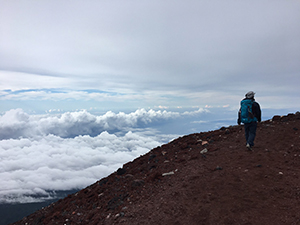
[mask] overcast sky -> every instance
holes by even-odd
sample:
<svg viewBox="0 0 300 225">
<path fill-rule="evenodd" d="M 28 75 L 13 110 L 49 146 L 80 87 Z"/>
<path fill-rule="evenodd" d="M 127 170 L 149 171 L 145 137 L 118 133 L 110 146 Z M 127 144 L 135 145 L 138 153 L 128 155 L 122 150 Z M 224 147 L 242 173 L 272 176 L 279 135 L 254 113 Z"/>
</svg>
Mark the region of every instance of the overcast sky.
<svg viewBox="0 0 300 225">
<path fill-rule="evenodd" d="M 84 187 L 109 174 L 125 163 L 147 152 L 151 149 L 181 135 L 216 129 L 222 126 L 235 124 L 240 101 L 248 91 L 253 90 L 263 111 L 263 119 L 269 119 L 275 114 L 284 114 L 300 111 L 300 0 L 256 0 L 252 1 L 222 0 L 193 1 L 159 0 L 106 0 L 43 0 L 39 1 L 17 0 L 0 0 L 0 202 L 26 202 L 33 201 L 31 194 L 43 194 L 47 196 L 49 190 L 63 190 Z"/>
<path fill-rule="evenodd" d="M 172 1 L 106 1 L 48 0 L 40 1 L 0 0 L 0 92 L 1 112 L 18 107 L 30 107 L 36 110 L 62 109 L 69 110 L 91 107 L 99 104 L 106 108 L 131 107 L 155 107 L 219 106 L 228 104 L 233 107 L 238 107 L 238 101 L 251 89 L 257 93 L 257 100 L 261 101 L 266 108 L 280 108 L 299 107 L 300 60 L 300 2 L 295 0 L 286 1 L 270 0 L 250 1 Z"/>
</svg>

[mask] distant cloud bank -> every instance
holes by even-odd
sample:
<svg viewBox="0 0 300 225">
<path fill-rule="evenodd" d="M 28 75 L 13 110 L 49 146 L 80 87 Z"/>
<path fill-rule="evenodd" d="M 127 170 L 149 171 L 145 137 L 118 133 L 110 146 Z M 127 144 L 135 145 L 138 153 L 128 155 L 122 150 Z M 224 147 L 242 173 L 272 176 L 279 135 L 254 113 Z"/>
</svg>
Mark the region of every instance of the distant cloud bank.
<svg viewBox="0 0 300 225">
<path fill-rule="evenodd" d="M 116 113 L 109 111 L 103 115 L 97 116 L 91 114 L 85 110 L 74 112 L 68 112 L 56 115 L 30 115 L 26 113 L 21 109 L 12 109 L 0 117 L 0 140 L 12 138 L 27 137 L 44 136 L 50 134 L 65 138 L 72 138 L 81 135 L 97 136 L 104 131 L 114 132 L 137 128 L 144 127 L 148 124 L 155 123 L 180 116 L 179 112 L 156 111 L 152 110 L 139 109 L 134 112 L 127 114 L 121 112 L 116 114 Z"/>
<path fill-rule="evenodd" d="M 131 113 L 114 113 L 110 111 L 100 116 L 93 115 L 85 110 L 59 114 L 29 115 L 21 109 L 13 109 L 0 116 L 0 177 L 1 181 L 0 192 L 0 203 L 27 202 L 33 202 L 52 197 L 51 192 L 57 190 L 66 190 L 83 188 L 116 170 L 124 164 L 147 152 L 153 148 L 169 141 L 178 136 L 174 135 L 163 134 L 152 128 L 157 124 L 164 123 L 169 120 L 205 112 L 207 110 L 200 109 L 195 111 L 182 113 L 174 112 L 139 109 Z"/>
</svg>

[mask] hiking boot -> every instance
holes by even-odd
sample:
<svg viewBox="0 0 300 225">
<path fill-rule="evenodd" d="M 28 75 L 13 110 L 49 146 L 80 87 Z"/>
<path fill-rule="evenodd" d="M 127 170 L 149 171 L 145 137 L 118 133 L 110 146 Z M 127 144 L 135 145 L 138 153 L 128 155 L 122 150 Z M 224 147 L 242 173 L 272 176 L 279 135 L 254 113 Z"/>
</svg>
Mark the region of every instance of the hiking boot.
<svg viewBox="0 0 300 225">
<path fill-rule="evenodd" d="M 252 151 L 252 148 L 248 142 L 246 146 L 248 150 Z"/>
</svg>

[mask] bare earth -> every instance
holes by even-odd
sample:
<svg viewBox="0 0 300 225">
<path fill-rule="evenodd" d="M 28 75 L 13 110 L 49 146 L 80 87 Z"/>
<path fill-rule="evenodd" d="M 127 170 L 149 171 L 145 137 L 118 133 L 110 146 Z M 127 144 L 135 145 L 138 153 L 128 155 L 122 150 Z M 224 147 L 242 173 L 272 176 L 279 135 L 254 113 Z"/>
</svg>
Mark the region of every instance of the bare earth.
<svg viewBox="0 0 300 225">
<path fill-rule="evenodd" d="M 214 131 L 187 135 L 155 149 L 127 164 L 111 175 L 80 191 L 42 209 L 14 224 L 18 225 L 53 224 L 122 224 L 139 225 L 144 224 L 181 225 L 185 224 L 226 225 L 240 224 L 247 225 L 265 225 L 300 224 L 300 113 L 284 116 L 274 116 L 272 120 L 262 122 L 258 126 L 255 146 L 252 151 L 246 150 L 243 126 L 233 126 Z"/>
</svg>

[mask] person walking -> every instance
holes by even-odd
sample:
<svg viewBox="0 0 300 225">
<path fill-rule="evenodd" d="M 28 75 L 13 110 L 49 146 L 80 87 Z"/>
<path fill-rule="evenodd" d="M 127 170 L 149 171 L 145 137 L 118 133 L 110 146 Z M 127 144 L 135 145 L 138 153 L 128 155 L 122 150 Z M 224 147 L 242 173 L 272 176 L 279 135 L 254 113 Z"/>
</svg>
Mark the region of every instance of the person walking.
<svg viewBox="0 0 300 225">
<path fill-rule="evenodd" d="M 251 150 L 254 145 L 254 140 L 256 135 L 257 123 L 257 122 L 261 122 L 261 111 L 259 103 L 256 102 L 254 98 L 255 93 L 252 91 L 248 91 L 250 92 L 246 93 L 245 97 L 240 103 L 240 108 L 238 114 L 238 118 L 237 122 L 239 126 L 242 122 L 244 124 L 246 143 L 246 145 L 247 149 Z"/>
</svg>

